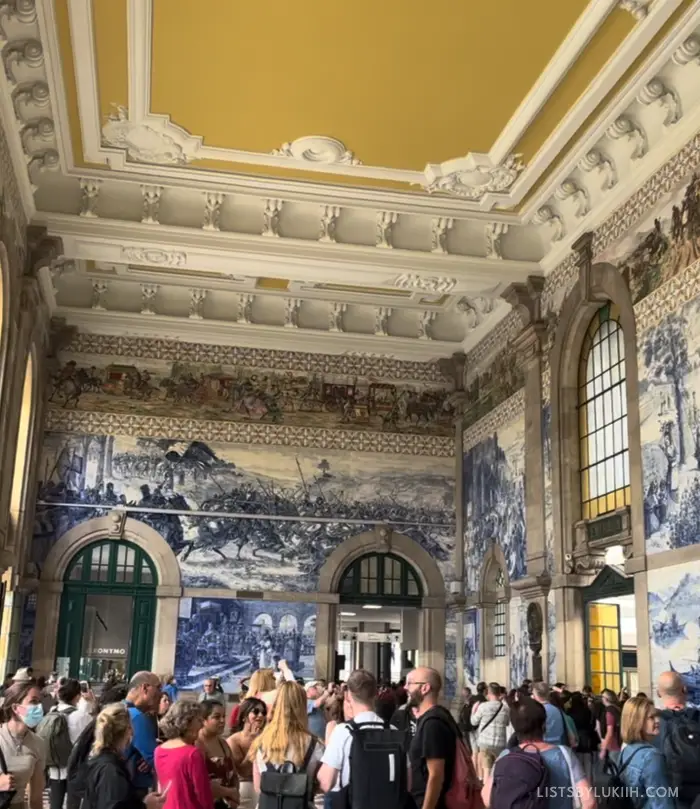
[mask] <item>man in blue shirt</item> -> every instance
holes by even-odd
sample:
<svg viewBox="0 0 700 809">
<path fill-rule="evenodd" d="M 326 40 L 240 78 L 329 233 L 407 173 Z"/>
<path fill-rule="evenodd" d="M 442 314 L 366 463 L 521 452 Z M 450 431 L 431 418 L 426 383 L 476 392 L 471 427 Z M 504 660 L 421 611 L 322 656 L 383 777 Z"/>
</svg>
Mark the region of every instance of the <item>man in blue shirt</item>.
<svg viewBox="0 0 700 809">
<path fill-rule="evenodd" d="M 132 785 L 142 798 L 155 784 L 154 755 L 157 743 L 157 722 L 156 718 L 161 696 L 161 683 L 157 675 L 146 671 L 135 673 L 130 682 L 126 702 L 131 720 L 133 732 L 133 739 L 127 754 L 127 760 L 132 776 Z"/>
<path fill-rule="evenodd" d="M 568 745 L 568 734 L 566 728 L 563 712 L 549 701 L 549 688 L 547 684 L 543 682 L 535 682 L 532 687 L 532 695 L 535 700 L 544 706 L 546 717 L 546 722 L 543 740 L 549 744 L 560 745 Z"/>
</svg>

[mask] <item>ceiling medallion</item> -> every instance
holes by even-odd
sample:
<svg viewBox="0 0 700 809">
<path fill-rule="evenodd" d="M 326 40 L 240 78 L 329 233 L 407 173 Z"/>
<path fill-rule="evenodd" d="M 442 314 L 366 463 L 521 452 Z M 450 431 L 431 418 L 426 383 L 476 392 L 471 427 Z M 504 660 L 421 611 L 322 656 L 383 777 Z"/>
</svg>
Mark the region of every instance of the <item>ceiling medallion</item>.
<svg viewBox="0 0 700 809">
<path fill-rule="evenodd" d="M 426 167 L 425 173 L 426 181 L 423 185 L 429 193 L 449 193 L 473 201 L 480 201 L 488 194 L 504 193 L 509 190 L 525 167 L 520 159 L 520 155 L 510 155 L 500 164 L 494 164 L 487 154 L 470 153 L 466 157 L 454 159 L 441 164 L 431 164 Z"/>
<path fill-rule="evenodd" d="M 110 116 L 102 129 L 103 146 L 119 148 L 125 150 L 129 159 L 135 162 L 163 165 L 185 165 L 191 158 L 179 144 L 167 134 L 143 123 L 135 123 L 129 120 L 128 111 L 120 105 L 115 114 Z"/>
<path fill-rule="evenodd" d="M 297 139 L 291 143 L 284 143 L 280 149 L 273 150 L 272 154 L 276 156 L 292 158 L 300 161 L 325 164 L 361 165 L 360 161 L 355 158 L 352 152 L 348 151 L 343 143 L 336 139 L 324 136 L 308 136 Z"/>
</svg>

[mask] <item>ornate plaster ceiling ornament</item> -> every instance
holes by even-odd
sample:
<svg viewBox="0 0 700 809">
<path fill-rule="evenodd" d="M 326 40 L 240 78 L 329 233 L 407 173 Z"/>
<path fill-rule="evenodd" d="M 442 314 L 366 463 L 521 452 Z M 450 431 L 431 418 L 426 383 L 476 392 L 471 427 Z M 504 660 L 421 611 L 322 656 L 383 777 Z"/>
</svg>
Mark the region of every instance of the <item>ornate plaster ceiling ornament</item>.
<svg viewBox="0 0 700 809">
<path fill-rule="evenodd" d="M 341 210 L 339 206 L 328 205 L 324 207 L 321 218 L 321 224 L 319 236 L 319 241 L 325 243 L 336 243 L 336 229 Z"/>
<path fill-rule="evenodd" d="M 283 201 L 278 199 L 266 199 L 263 213 L 263 230 L 262 235 L 266 237 L 280 237 L 280 232 L 279 228 L 280 222 L 280 215 L 283 205 Z"/>
<path fill-rule="evenodd" d="M 207 290 L 198 288 L 192 288 L 190 291 L 190 296 L 189 311 L 188 318 L 196 320 L 203 320 L 203 308 L 207 295 Z"/>
<path fill-rule="evenodd" d="M 185 266 L 187 259 L 187 254 L 182 251 L 171 251 L 154 248 L 130 246 L 122 248 L 121 255 L 126 262 L 130 262 L 147 265 L 150 264 L 166 267 L 180 267 Z"/>
<path fill-rule="evenodd" d="M 575 206 L 575 217 L 582 218 L 590 212 L 590 199 L 586 190 L 579 185 L 575 180 L 570 178 L 563 181 L 559 186 L 555 192 L 555 196 L 562 201 L 571 200 Z"/>
<path fill-rule="evenodd" d="M 31 175 L 32 170 L 37 170 L 41 172 L 46 171 L 54 171 L 60 169 L 60 157 L 56 149 L 48 149 L 31 155 L 28 161 L 28 169 Z"/>
<path fill-rule="evenodd" d="M 399 289 L 412 290 L 417 290 L 430 293 L 441 294 L 445 294 L 451 292 L 457 284 L 456 279 L 447 277 L 426 277 L 415 274 L 410 274 L 406 273 L 399 276 L 393 281 L 393 286 Z"/>
<path fill-rule="evenodd" d="M 20 135 L 25 153 L 30 155 L 37 150 L 45 149 L 48 144 L 53 144 L 55 140 L 55 127 L 52 119 L 45 117 L 31 122 L 24 126 Z"/>
<path fill-rule="evenodd" d="M 149 185 L 141 185 L 141 190 L 143 198 L 143 202 L 141 222 L 144 224 L 159 225 L 159 210 L 160 202 L 163 190 L 163 186 Z"/>
<path fill-rule="evenodd" d="M 285 318 L 284 327 L 289 328 L 299 328 L 299 314 L 302 302 L 301 299 L 295 298 L 290 298 L 285 300 Z"/>
<path fill-rule="evenodd" d="M 48 85 L 43 81 L 37 81 L 27 85 L 19 85 L 13 94 L 13 103 L 16 115 L 20 121 L 30 120 L 36 115 L 32 111 L 33 108 L 46 109 L 50 108 L 50 95 Z"/>
<path fill-rule="evenodd" d="M 7 45 L 2 52 L 2 56 L 5 66 L 7 78 L 14 84 L 16 81 L 14 74 L 15 69 L 20 65 L 25 66 L 30 69 L 36 69 L 41 68 L 44 63 L 44 56 L 43 47 L 40 41 L 35 39 L 31 39 L 12 43 Z"/>
<path fill-rule="evenodd" d="M 155 315 L 155 301 L 159 288 L 159 286 L 155 284 L 141 284 L 142 301 L 141 314 L 146 315 Z"/>
<path fill-rule="evenodd" d="M 92 285 L 92 289 L 91 308 L 94 310 L 106 310 L 105 301 L 105 297 L 108 290 L 108 285 L 105 281 L 93 280 Z"/>
<path fill-rule="evenodd" d="M 638 96 L 638 100 L 641 104 L 648 105 L 658 102 L 661 107 L 665 109 L 666 114 L 664 122 L 664 126 L 670 126 L 678 122 L 682 118 L 682 113 L 680 99 L 678 95 L 675 91 L 668 88 L 660 78 L 656 77 L 649 82 L 643 87 Z"/>
<path fill-rule="evenodd" d="M 80 178 L 81 203 L 79 216 L 87 218 L 97 218 L 98 216 L 96 209 L 101 185 L 101 180 L 89 178 Z"/>
<path fill-rule="evenodd" d="M 438 314 L 433 310 L 426 310 L 420 313 L 418 327 L 419 325 L 418 334 L 419 339 L 426 340 L 432 340 L 432 326 Z"/>
<path fill-rule="evenodd" d="M 465 296 L 458 301 L 456 307 L 465 317 L 466 330 L 471 331 L 481 324 L 486 316 L 492 312 L 494 308 L 494 299 L 482 296 L 470 297 Z"/>
<path fill-rule="evenodd" d="M 624 115 L 617 118 L 607 130 L 607 135 L 613 140 L 617 140 L 626 138 L 632 142 L 634 147 L 631 157 L 634 160 L 640 159 L 648 152 L 648 140 L 646 135 L 642 128 L 629 117 Z"/>
<path fill-rule="evenodd" d="M 437 217 L 432 219 L 431 226 L 431 252 L 435 253 L 444 254 L 448 254 L 447 245 L 447 235 L 454 225 L 454 219 L 449 217 Z"/>
<path fill-rule="evenodd" d="M 700 38 L 696 34 L 692 34 L 677 48 L 672 57 L 672 61 L 677 65 L 682 67 L 688 64 L 692 61 L 696 61 L 700 65 Z"/>
<path fill-rule="evenodd" d="M 30 25 L 37 21 L 36 0 L 0 0 L 0 34 L 3 38 L 7 38 L 7 34 L 5 28 L 7 21 L 16 21 L 21 24 L 26 25 Z"/>
<path fill-rule="evenodd" d="M 615 186 L 618 180 L 616 171 L 611 158 L 604 154 L 598 149 L 592 149 L 583 157 L 579 164 L 582 171 L 587 172 L 595 170 L 601 173 L 603 177 L 602 190 L 608 190 Z"/>
<path fill-rule="evenodd" d="M 618 5 L 620 9 L 627 11 L 633 15 L 639 21 L 644 20 L 647 16 L 653 0 L 618 0 Z"/>
<path fill-rule="evenodd" d="M 486 257 L 490 259 L 502 259 L 502 241 L 503 237 L 508 231 L 509 225 L 505 223 L 498 222 L 485 225 L 486 247 Z"/>
<path fill-rule="evenodd" d="M 347 304 L 342 302 L 334 302 L 331 307 L 329 318 L 329 330 L 332 332 L 345 332 L 343 319 L 344 315 L 347 310 Z"/>
<path fill-rule="evenodd" d="M 354 157 L 353 153 L 347 149 L 343 143 L 336 139 L 324 136 L 306 136 L 289 143 L 283 144 L 281 148 L 273 150 L 272 155 L 282 157 L 286 157 L 306 162 L 326 164 L 355 165 L 362 165 L 360 161 Z"/>
<path fill-rule="evenodd" d="M 393 248 L 393 229 L 398 220 L 398 213 L 389 211 L 380 211 L 377 213 L 376 226 L 376 246 L 382 248 Z"/>
<path fill-rule="evenodd" d="M 243 324 L 252 324 L 252 307 L 254 299 L 254 295 L 247 293 L 242 293 L 239 298 L 239 305 L 237 318 L 237 322 Z"/>
<path fill-rule="evenodd" d="M 548 224 L 552 230 L 552 242 L 561 241 L 565 234 L 564 224 L 561 216 L 558 215 L 551 206 L 546 205 L 539 208 L 532 219 L 533 224 L 538 226 Z"/>
<path fill-rule="evenodd" d="M 128 112 L 123 106 L 118 106 L 116 113 L 110 116 L 102 129 L 102 145 L 125 150 L 129 160 L 139 163 L 146 163 L 158 165 L 184 165 L 195 156 L 187 153 L 181 144 L 168 134 L 142 122 L 137 124 L 129 120 Z"/>
<path fill-rule="evenodd" d="M 226 194 L 219 192 L 204 192 L 205 203 L 202 229 L 207 230 L 216 231 L 220 231 L 220 225 L 221 211 Z"/>
<path fill-rule="evenodd" d="M 378 307 L 376 311 L 374 333 L 378 336 L 389 336 L 389 322 L 393 311 L 391 307 Z"/>
<path fill-rule="evenodd" d="M 465 157 L 451 160 L 441 164 L 430 164 L 426 167 L 424 187 L 429 193 L 442 192 L 473 201 L 481 201 L 487 194 L 500 194 L 509 190 L 525 167 L 520 159 L 520 155 L 509 155 L 501 164 L 494 164 L 487 154 L 470 153 Z"/>
</svg>

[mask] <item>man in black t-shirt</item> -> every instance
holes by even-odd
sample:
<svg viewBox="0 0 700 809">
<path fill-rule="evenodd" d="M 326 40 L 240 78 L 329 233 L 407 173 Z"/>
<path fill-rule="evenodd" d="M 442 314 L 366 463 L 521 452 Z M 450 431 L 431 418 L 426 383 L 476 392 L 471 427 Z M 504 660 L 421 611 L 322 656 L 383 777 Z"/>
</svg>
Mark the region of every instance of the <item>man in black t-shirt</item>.
<svg viewBox="0 0 700 809">
<path fill-rule="evenodd" d="M 447 711 L 437 704 L 442 684 L 440 674 L 432 668 L 420 668 L 411 671 L 407 676 L 406 689 L 409 695 L 409 705 L 417 708 L 418 722 L 409 753 L 411 769 L 411 793 L 418 809 L 445 809 L 445 794 L 451 786 L 455 761 L 457 739 L 453 721 Z"/>
</svg>

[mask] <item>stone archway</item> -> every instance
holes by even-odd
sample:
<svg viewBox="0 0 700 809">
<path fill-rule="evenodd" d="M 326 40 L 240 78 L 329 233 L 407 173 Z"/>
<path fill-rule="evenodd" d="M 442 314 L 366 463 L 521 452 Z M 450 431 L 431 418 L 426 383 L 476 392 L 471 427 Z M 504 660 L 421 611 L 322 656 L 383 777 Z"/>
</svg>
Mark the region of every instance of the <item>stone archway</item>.
<svg viewBox="0 0 700 809">
<path fill-rule="evenodd" d="M 316 628 L 316 675 L 330 680 L 333 675 L 335 652 L 337 644 L 337 630 L 339 595 L 338 591 L 343 573 L 358 558 L 370 553 L 391 553 L 404 559 L 411 565 L 420 579 L 423 590 L 423 595 L 419 628 L 419 650 L 421 663 L 444 673 L 446 592 L 443 576 L 435 560 L 414 540 L 387 527 L 383 526 L 347 539 L 330 554 L 320 571 L 318 590 L 323 599 L 319 604 Z"/>
<path fill-rule="evenodd" d="M 85 521 L 66 532 L 53 546 L 44 563 L 38 585 L 37 619 L 34 637 L 32 661 L 35 670 L 48 673 L 54 666 L 63 581 L 68 566 L 77 553 L 94 542 L 105 539 L 126 540 L 143 550 L 154 564 L 158 578 L 156 593 L 155 637 L 158 642 L 154 645 L 152 668 L 158 674 L 171 673 L 174 669 L 179 602 L 182 592 L 180 569 L 174 553 L 163 537 L 153 528 L 138 520 L 127 518 L 124 512 L 116 510 L 109 515 Z"/>
</svg>

